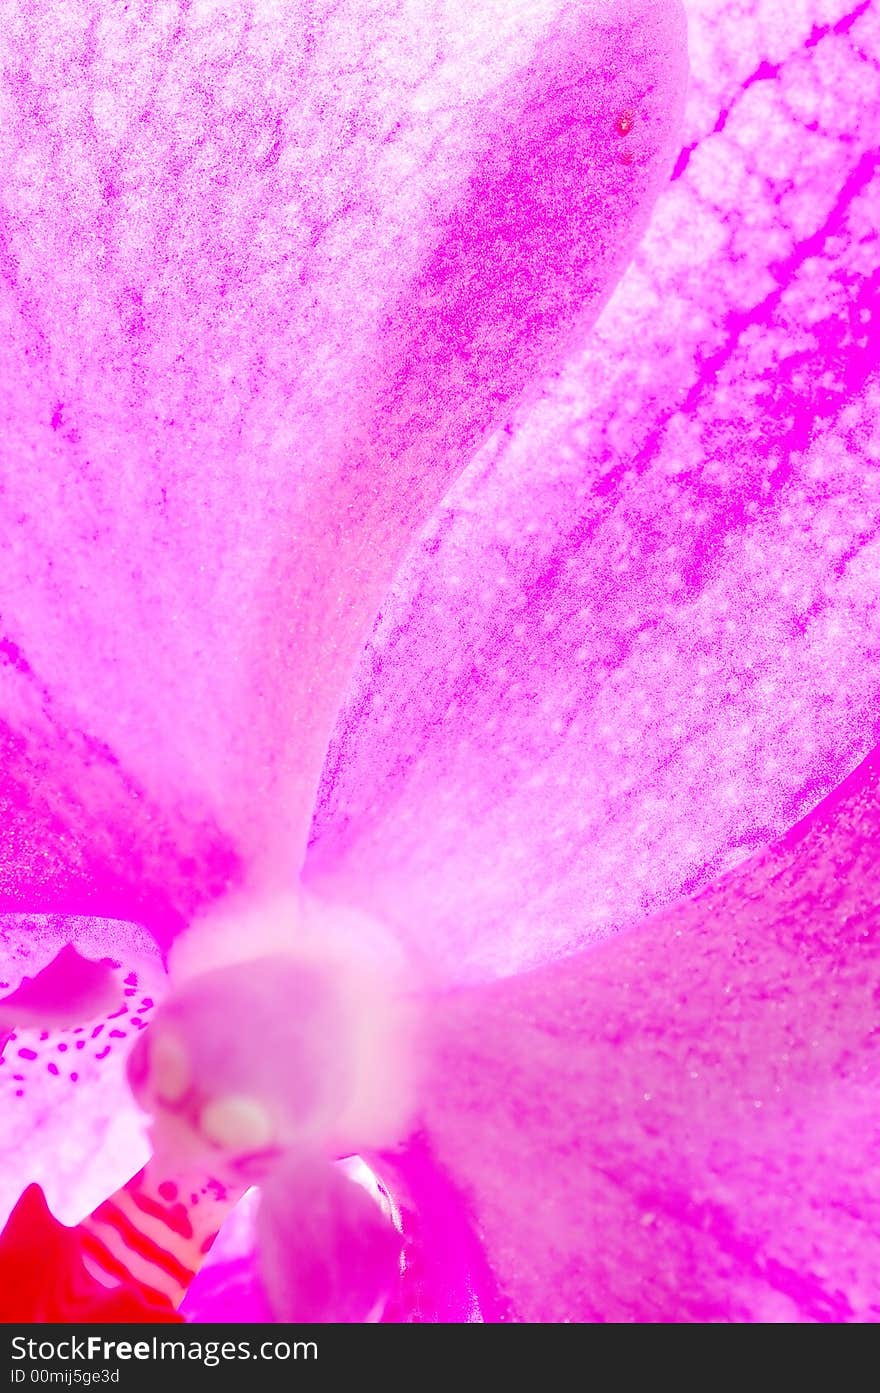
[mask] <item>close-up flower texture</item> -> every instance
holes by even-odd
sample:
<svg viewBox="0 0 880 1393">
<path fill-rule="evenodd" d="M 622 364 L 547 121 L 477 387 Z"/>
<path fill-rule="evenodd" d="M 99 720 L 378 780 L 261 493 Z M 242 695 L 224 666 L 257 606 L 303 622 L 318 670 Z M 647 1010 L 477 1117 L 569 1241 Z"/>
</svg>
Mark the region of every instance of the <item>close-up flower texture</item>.
<svg viewBox="0 0 880 1393">
<path fill-rule="evenodd" d="M 2 0 L 0 102 L 0 1317 L 25 1322 L 869 1322 L 880 1319 L 880 359 L 880 0 Z"/>
</svg>

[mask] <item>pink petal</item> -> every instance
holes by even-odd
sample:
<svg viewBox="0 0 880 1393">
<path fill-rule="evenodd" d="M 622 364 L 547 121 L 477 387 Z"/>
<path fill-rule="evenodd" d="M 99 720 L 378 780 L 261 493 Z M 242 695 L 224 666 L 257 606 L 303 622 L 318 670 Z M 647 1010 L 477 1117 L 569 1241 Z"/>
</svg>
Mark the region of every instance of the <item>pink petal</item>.
<svg viewBox="0 0 880 1393">
<path fill-rule="evenodd" d="M 456 1192 L 438 1168 L 420 1136 L 394 1152 L 376 1157 L 373 1174 L 357 1159 L 346 1163 L 352 1178 L 356 1177 L 388 1207 L 389 1202 L 404 1245 L 400 1272 L 381 1315 L 382 1323 L 475 1322 L 504 1319 L 507 1309 Z M 254 1219 L 259 1200 L 257 1190 L 252 1190 L 227 1219 L 206 1262 L 193 1283 L 181 1308 L 188 1321 L 265 1321 L 273 1318 L 262 1280 Z M 301 1250 L 294 1241 L 294 1258 Z"/>
<path fill-rule="evenodd" d="M 263 1189 L 257 1220 L 260 1270 L 271 1307 L 277 1320 L 359 1322 L 377 1319 L 398 1277 L 402 1238 L 364 1189 L 327 1161 L 315 1162 L 302 1158 L 291 1158 Z"/>
<path fill-rule="evenodd" d="M 876 1043 L 880 964 L 877 910 L 880 752 L 780 844 L 679 909 L 559 964 L 513 980 L 459 991 L 437 1005 L 434 1056 L 426 1086 L 426 1120 L 437 1158 L 461 1191 L 515 1317 L 530 1320 L 860 1320 L 880 1317 L 880 1129 L 877 1122 L 880 1087 Z"/>
<path fill-rule="evenodd" d="M 590 340 L 543 402 L 519 416 L 513 438 L 496 435 L 424 533 L 381 616 L 338 724 L 324 778 L 310 862 L 314 882 L 384 918 L 430 969 L 455 980 L 507 972 L 602 937 L 705 883 L 789 827 L 856 766 L 878 732 L 880 513 L 877 317 L 880 97 L 875 6 L 846 11 L 834 6 L 694 12 L 690 29 L 694 75 L 678 175 L 658 203 L 647 239 Z"/>
<path fill-rule="evenodd" d="M 242 877 L 284 884 L 297 872 L 333 712 L 365 631 L 408 538 L 510 403 L 553 366 L 569 337 L 594 318 L 637 240 L 670 159 L 684 76 L 682 18 L 676 0 L 622 0 L 610 11 L 553 0 L 520 14 L 499 3 L 428 18 L 381 8 L 367 24 L 360 6 L 326 6 L 313 21 L 274 6 L 97 9 L 84 0 L 40 17 L 20 0 L 5 19 L 3 136 L 2 309 L 8 353 L 3 379 L 2 684 L 6 850 L 0 890 L 7 904 L 139 916 L 166 937 L 203 901 Z"/>
</svg>

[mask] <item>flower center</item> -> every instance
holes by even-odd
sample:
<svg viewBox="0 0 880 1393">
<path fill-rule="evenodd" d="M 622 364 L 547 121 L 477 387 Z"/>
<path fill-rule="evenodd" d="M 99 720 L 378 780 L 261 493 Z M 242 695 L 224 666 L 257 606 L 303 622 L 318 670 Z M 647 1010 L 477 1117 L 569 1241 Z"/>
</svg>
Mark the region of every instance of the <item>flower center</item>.
<svg viewBox="0 0 880 1393">
<path fill-rule="evenodd" d="M 413 1027 L 412 1000 L 399 967 L 372 922 L 313 900 L 290 898 L 221 907 L 184 936 L 170 963 L 171 991 L 129 1056 L 128 1075 L 134 1096 L 151 1117 L 155 1175 L 207 1172 L 236 1199 L 252 1183 L 262 1188 L 258 1237 L 263 1278 L 282 1318 L 366 1318 L 384 1306 L 401 1245 L 393 1224 L 335 1164 L 339 1158 L 392 1145 L 405 1135 L 412 1095 Z M 332 1293 L 333 1307 L 316 1315 L 308 1272 L 322 1272 L 318 1287 Z M 338 1254 L 355 1255 L 360 1286 L 347 1290 Z"/>
<path fill-rule="evenodd" d="M 393 967 L 387 952 L 377 966 L 378 935 L 353 935 L 351 922 L 320 903 L 287 898 L 240 910 L 225 907 L 194 927 L 170 961 L 172 990 L 129 1056 L 129 1079 L 136 1098 L 153 1119 L 153 1145 L 174 1167 L 206 1159 L 247 1180 L 260 1179 L 281 1154 L 305 1150 L 329 1159 L 397 1141 L 408 1114 L 411 1095 L 412 1011 L 398 964 Z"/>
</svg>

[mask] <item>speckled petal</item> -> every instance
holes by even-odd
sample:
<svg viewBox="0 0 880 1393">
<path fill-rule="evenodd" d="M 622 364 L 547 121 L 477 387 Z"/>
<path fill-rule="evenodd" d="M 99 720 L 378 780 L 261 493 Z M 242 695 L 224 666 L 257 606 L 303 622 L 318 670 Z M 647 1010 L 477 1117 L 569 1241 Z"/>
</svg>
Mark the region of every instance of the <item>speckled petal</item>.
<svg viewBox="0 0 880 1393">
<path fill-rule="evenodd" d="M 0 1225 L 30 1181 L 41 1184 L 53 1213 L 64 1223 L 75 1224 L 142 1166 L 149 1152 L 144 1123 L 126 1083 L 125 1062 L 130 1047 L 146 1027 L 165 990 L 166 974 L 152 937 L 136 925 L 104 920 L 55 916 L 0 915 L 0 998 L 0 1020 L 8 1021 L 13 1030 L 0 1029 L 0 1109 L 5 1123 L 0 1130 Z M 45 979 L 60 967 L 70 973 L 70 945 L 80 957 L 107 976 L 107 989 L 82 995 L 76 1003 L 69 991 L 63 1009 L 57 999 L 63 983 L 52 980 L 51 1002 L 46 1000 Z M 44 997 L 44 1017 L 15 1009 L 25 978 L 32 981 L 31 997 Z M 69 986 L 81 985 L 84 973 L 79 967 Z"/>
</svg>

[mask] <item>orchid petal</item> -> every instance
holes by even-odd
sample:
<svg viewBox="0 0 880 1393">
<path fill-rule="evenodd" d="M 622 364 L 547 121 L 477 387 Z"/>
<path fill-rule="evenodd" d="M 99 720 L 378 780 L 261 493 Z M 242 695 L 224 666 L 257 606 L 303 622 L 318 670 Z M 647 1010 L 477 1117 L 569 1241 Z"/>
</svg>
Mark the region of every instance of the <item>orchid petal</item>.
<svg viewBox="0 0 880 1393">
<path fill-rule="evenodd" d="M 864 1321 L 877 1319 L 880 1266 L 877 1023 L 880 753 L 876 753 L 782 842 L 676 910 L 533 974 L 451 993 L 436 1006 L 433 1061 L 425 1085 L 425 1119 L 438 1162 L 459 1191 L 516 1318 L 530 1320 Z"/>
<path fill-rule="evenodd" d="M 594 318 L 637 240 L 669 163 L 684 77 L 682 14 L 675 0 L 621 0 L 612 7 L 545 0 L 513 13 L 502 2 L 425 14 L 420 6 L 327 6 L 279 15 L 275 4 L 94 7 L 86 0 L 35 8 L 18 0 L 4 14 L 0 44 L 12 77 L 3 92 L 2 310 L 5 326 L 2 586 L 6 839 L 3 880 L 7 904 L 141 917 L 165 940 L 202 904 L 244 878 L 284 886 L 297 874 L 332 716 L 363 635 L 409 536 L 508 406 L 554 367 L 563 345 Z"/>
<path fill-rule="evenodd" d="M 507 1318 L 509 1305 L 503 1300 L 461 1203 L 461 1197 L 440 1170 L 420 1135 L 393 1152 L 375 1156 L 376 1172 L 354 1157 L 342 1165 L 352 1179 L 362 1186 L 399 1231 L 403 1244 L 400 1271 L 381 1316 L 382 1323 L 467 1322 L 494 1321 Z M 273 1318 L 261 1275 L 255 1220 L 258 1197 L 256 1190 L 250 1192 L 227 1219 L 207 1260 L 192 1285 L 181 1308 L 188 1321 L 265 1321 Z M 294 1243 L 294 1253 L 301 1252 L 301 1244 Z"/>
<path fill-rule="evenodd" d="M 880 392 L 877 329 L 880 85 L 877 8 L 800 5 L 777 24 L 774 4 L 723 11 L 699 5 L 689 12 L 693 78 L 683 151 L 648 235 L 583 354 L 574 359 L 554 390 L 486 448 L 424 532 L 385 605 L 336 728 L 315 819 L 309 871 L 316 889 L 359 904 L 393 927 L 427 971 L 453 981 L 511 972 L 604 936 L 693 891 L 794 824 L 865 757 L 880 728 L 877 599 L 880 570 Z"/>
<path fill-rule="evenodd" d="M 337 1167 L 305 1158 L 291 1158 L 264 1188 L 256 1223 L 262 1279 L 271 1306 L 278 1320 L 360 1322 L 378 1319 L 399 1273 L 401 1237 L 366 1191 Z"/>
</svg>

